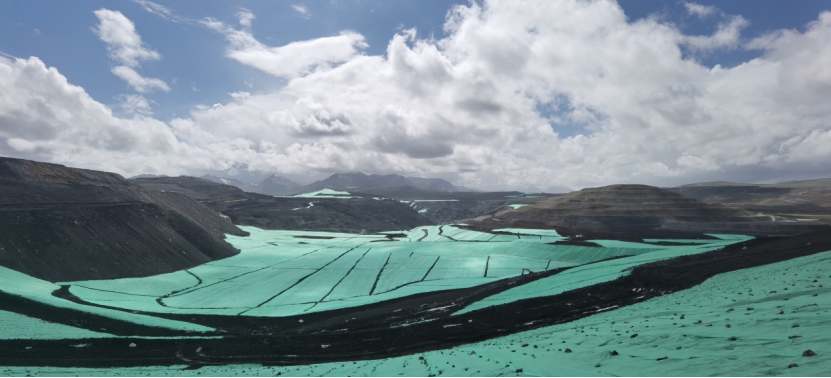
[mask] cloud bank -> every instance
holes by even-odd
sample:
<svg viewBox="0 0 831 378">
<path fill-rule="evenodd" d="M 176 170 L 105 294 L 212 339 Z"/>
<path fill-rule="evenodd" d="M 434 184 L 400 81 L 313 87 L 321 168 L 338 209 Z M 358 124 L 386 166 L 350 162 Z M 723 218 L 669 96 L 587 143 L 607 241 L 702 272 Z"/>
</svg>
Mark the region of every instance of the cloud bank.
<svg viewBox="0 0 831 378">
<path fill-rule="evenodd" d="M 139 111 L 130 119 L 120 118 L 38 59 L 0 59 L 0 153 L 116 172 L 178 174 L 238 167 L 283 173 L 360 171 L 446 177 L 458 184 L 486 189 L 571 187 L 577 188 L 627 182 L 665 185 L 712 179 L 771 179 L 831 174 L 831 109 L 825 102 L 831 91 L 831 25 L 831 12 L 824 12 L 802 32 L 778 31 L 742 43 L 741 32 L 747 21 L 738 16 L 730 17 L 709 36 L 691 36 L 653 18 L 630 22 L 618 4 L 606 1 L 492 1 L 450 8 L 445 22 L 446 39 L 421 38 L 416 30 L 404 30 L 391 37 L 383 56 L 364 55 L 365 39 L 355 31 L 278 46 L 267 46 L 250 31 L 254 16 L 241 12 L 239 29 L 208 18 L 201 23 L 225 36 L 228 58 L 288 80 L 284 87 L 264 93 L 237 93 L 224 104 L 195 108 L 189 116 L 164 122 Z M 686 45 L 704 54 L 722 49 L 749 49 L 759 51 L 761 56 L 734 67 L 704 67 L 681 51 Z M 153 54 L 128 34 L 98 32 L 110 46 L 113 59 L 125 63 L 152 59 Z"/>
</svg>

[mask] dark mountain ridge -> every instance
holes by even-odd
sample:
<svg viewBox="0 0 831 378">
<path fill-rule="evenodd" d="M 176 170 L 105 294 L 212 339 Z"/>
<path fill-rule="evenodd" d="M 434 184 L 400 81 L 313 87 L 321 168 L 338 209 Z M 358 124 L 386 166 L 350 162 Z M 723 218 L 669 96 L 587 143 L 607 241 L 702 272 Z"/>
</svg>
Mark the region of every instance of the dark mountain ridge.
<svg viewBox="0 0 831 378">
<path fill-rule="evenodd" d="M 479 225 L 496 228 L 503 227 L 553 228 L 570 230 L 576 232 L 639 233 L 658 230 L 674 230 L 687 232 L 736 233 L 751 235 L 791 235 L 812 232 L 828 228 L 816 222 L 774 222 L 771 217 L 729 207 L 716 203 L 706 203 L 669 190 L 643 185 L 612 185 L 604 187 L 586 189 L 551 198 L 533 205 L 498 213 L 491 218 L 479 220 Z"/>
<path fill-rule="evenodd" d="M 325 179 L 317 181 L 303 187 L 304 191 L 316 191 L 326 188 L 338 190 L 357 190 L 381 188 L 410 187 L 426 190 L 444 192 L 453 192 L 470 190 L 468 188 L 458 187 L 445 180 L 437 178 L 429 178 L 407 177 L 395 174 L 380 175 L 376 174 L 369 175 L 359 172 L 351 172 L 349 173 L 336 173 Z"/>
<path fill-rule="evenodd" d="M 250 183 L 232 178 L 228 178 L 209 175 L 203 175 L 201 178 L 212 181 L 216 183 L 233 186 L 247 192 L 264 194 L 269 195 L 278 195 L 295 194 L 301 191 L 301 185 L 297 184 L 286 178 L 272 174 L 264 179 L 259 183 Z"/>
<path fill-rule="evenodd" d="M 783 217 L 816 219 L 831 224 L 831 178 L 811 180 L 786 182 L 772 184 L 752 184 L 713 182 L 687 185 L 669 189 L 704 202 L 713 203 L 721 203 L 731 207 Z"/>
<path fill-rule="evenodd" d="M 189 268 L 207 262 L 235 255 L 240 252 L 223 240 L 225 234 L 248 235 L 220 214 L 181 194 L 149 190 L 133 184 L 119 175 L 105 172 L 71 168 L 60 165 L 0 157 L 0 265 L 40 278 L 52 281 L 120 278 L 153 275 Z"/>
<path fill-rule="evenodd" d="M 237 225 L 253 226 L 264 229 L 300 230 L 360 233 L 410 229 L 418 226 L 434 224 L 433 222 L 409 206 L 396 200 L 378 200 L 369 195 L 347 196 L 343 198 L 275 196 L 245 192 L 236 187 L 199 178 L 183 176 L 179 177 L 134 180 L 134 182 L 148 189 L 180 193 L 201 202 L 206 206 L 227 216 Z"/>
</svg>

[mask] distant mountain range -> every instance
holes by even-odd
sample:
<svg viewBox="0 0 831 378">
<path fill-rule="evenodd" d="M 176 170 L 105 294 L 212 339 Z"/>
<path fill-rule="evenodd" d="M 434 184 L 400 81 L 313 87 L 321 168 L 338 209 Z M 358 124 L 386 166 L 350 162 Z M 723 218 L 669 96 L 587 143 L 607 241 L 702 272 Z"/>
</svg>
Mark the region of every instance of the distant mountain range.
<svg viewBox="0 0 831 378">
<path fill-rule="evenodd" d="M 220 177 L 212 175 L 205 175 L 200 178 L 223 184 L 234 186 L 248 192 L 272 195 L 294 194 L 301 190 L 302 186 L 287 179 L 280 176 L 272 175 L 257 183 L 250 183 L 231 178 Z"/>
<path fill-rule="evenodd" d="M 349 173 L 340 173 L 334 174 L 324 180 L 320 180 L 305 186 L 304 189 L 311 191 L 320 190 L 326 188 L 342 190 L 354 190 L 376 188 L 381 188 L 404 187 L 409 186 L 421 189 L 446 192 L 473 191 L 478 191 L 467 187 L 456 186 L 445 180 L 436 178 L 407 177 L 395 174 L 381 175 L 375 174 L 369 175 L 359 172 L 353 172 Z"/>
<path fill-rule="evenodd" d="M 127 178 L 130 180 L 137 179 L 152 178 L 156 178 L 169 177 L 165 175 L 145 174 L 141 174 L 139 175 L 134 176 Z"/>
<path fill-rule="evenodd" d="M 270 195 L 286 195 L 321 190 L 326 188 L 340 190 L 359 190 L 375 188 L 412 187 L 420 189 L 443 192 L 477 192 L 477 190 L 461 186 L 456 186 L 445 180 L 436 178 L 407 177 L 395 174 L 381 175 L 375 174 L 369 175 L 359 172 L 337 173 L 325 179 L 303 186 L 281 176 L 271 175 L 259 183 L 248 183 L 236 179 L 207 175 L 202 176 L 203 179 L 237 187 L 245 191 Z"/>
</svg>

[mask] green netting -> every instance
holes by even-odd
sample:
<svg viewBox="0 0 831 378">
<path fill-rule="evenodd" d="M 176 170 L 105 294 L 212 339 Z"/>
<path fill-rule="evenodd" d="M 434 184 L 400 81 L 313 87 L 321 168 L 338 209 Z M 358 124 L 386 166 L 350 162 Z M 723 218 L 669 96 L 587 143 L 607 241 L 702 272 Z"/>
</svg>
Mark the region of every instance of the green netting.
<svg viewBox="0 0 831 378">
<path fill-rule="evenodd" d="M 244 315 L 249 316 L 274 317 L 278 317 L 291 316 L 305 313 L 314 307 L 315 303 L 305 303 L 301 304 L 276 305 L 257 307 L 245 312 Z"/>
<path fill-rule="evenodd" d="M 488 261 L 488 257 L 470 256 L 444 256 L 437 261 L 435 265 L 427 276 L 425 280 L 442 280 L 456 278 L 471 278 L 484 277 Z"/>
<path fill-rule="evenodd" d="M 275 196 L 273 197 L 290 198 L 339 198 L 344 199 L 355 198 L 348 192 L 342 191 L 338 191 L 326 188 L 318 191 L 300 194 L 292 196 Z"/>
<path fill-rule="evenodd" d="M 543 236 L 562 237 L 554 230 L 531 229 L 507 228 L 501 229 L 494 229 L 493 232 L 502 232 L 523 235 L 538 235 Z"/>
<path fill-rule="evenodd" d="M 508 235 L 498 234 L 491 238 L 489 241 L 494 242 L 509 242 L 517 240 L 521 240 L 520 239 L 518 235 Z"/>
<path fill-rule="evenodd" d="M 539 272 L 547 270 L 550 265 L 550 261 L 546 260 L 539 260 L 524 258 L 520 258 L 513 256 L 492 255 L 489 260 L 487 273 L 487 277 L 502 277 L 519 275 L 523 274 L 523 270 L 527 269 L 533 272 Z"/>
<path fill-rule="evenodd" d="M 89 302 L 97 304 L 126 309 L 139 309 L 148 310 L 161 306 L 156 302 L 157 296 L 136 295 L 113 292 L 91 289 L 80 286 L 70 286 L 70 293 Z"/>
<path fill-rule="evenodd" d="M 15 313 L 0 310 L 0 339 L 74 339 L 93 338 L 116 337 L 111 334 L 91 331 L 66 325 L 54 323 L 33 318 Z"/>
<path fill-rule="evenodd" d="M 392 358 L 295 366 L 226 365 L 201 367 L 197 370 L 186 370 L 186 365 L 107 369 L 35 367 L 0 367 L 0 375 L 17 376 L 29 374 L 41 376 L 195 376 L 231 376 L 243 374 L 250 376 L 351 376 L 611 376 L 831 376 L 831 333 L 827 332 L 831 324 L 831 251 L 766 266 L 717 275 L 696 287 L 622 308 L 608 309 L 579 320 L 452 348 Z M 817 357 L 802 357 L 802 352 L 809 349 L 817 352 Z M 798 367 L 788 369 L 794 362 Z"/>
<path fill-rule="evenodd" d="M 243 226 L 251 235 L 247 237 L 228 236 L 228 241 L 243 251 L 239 255 L 205 264 L 184 272 L 137 279 L 70 283 L 74 294 L 90 302 L 128 309 L 165 313 L 189 313 L 225 315 L 242 313 L 259 316 L 278 316 L 360 305 L 423 292 L 465 287 L 519 274 L 526 268 L 535 272 L 590 263 L 615 257 L 642 255 L 664 250 L 683 251 L 675 247 L 649 246 L 638 243 L 618 243 L 597 240 L 610 248 L 549 244 L 560 237 L 550 230 L 521 230 L 525 235 L 498 235 L 463 229 L 450 225 L 420 227 L 402 232 L 409 236 L 396 242 L 372 243 L 376 240 L 387 240 L 386 236 L 302 231 L 269 231 Z M 553 285 L 548 289 L 567 290 L 588 283 L 612 279 L 615 275 L 598 275 L 582 268 L 576 272 L 580 279 L 563 285 Z M 732 243 L 734 240 L 711 240 L 707 248 Z M 500 299 L 488 298 L 477 306 Z M 652 258 L 659 259 L 662 255 L 654 254 Z M 130 284 L 142 289 L 130 289 Z"/>
<path fill-rule="evenodd" d="M 350 268 L 335 268 L 327 267 L 315 273 L 296 285 L 290 289 L 280 294 L 263 306 L 269 306 L 273 304 L 284 304 L 314 302 L 322 301 L 332 289 L 342 281 L 346 275 L 350 272 Z M 354 264 L 354 261 L 350 263 Z"/>
<path fill-rule="evenodd" d="M 588 240 L 588 241 L 599 245 L 606 248 L 640 248 L 656 250 L 657 249 L 662 249 L 663 247 L 652 244 L 612 240 Z"/>
<path fill-rule="evenodd" d="M 726 234 L 705 234 L 707 235 L 718 238 L 724 240 L 730 240 L 745 241 L 753 239 L 753 237 L 744 235 Z"/>
<path fill-rule="evenodd" d="M 140 278 L 129 278 L 109 280 L 99 280 L 77 281 L 70 283 L 74 286 L 82 286 L 86 288 L 140 295 L 151 295 L 158 296 L 194 286 L 198 283 L 198 279 L 186 271 L 178 271 L 172 273 L 157 275 L 154 280 L 150 281 Z M 67 283 L 58 283 L 61 284 L 69 284 Z"/>
<path fill-rule="evenodd" d="M 376 293 L 383 293 L 394 289 L 405 284 L 423 280 L 426 276 L 429 270 L 438 260 L 441 256 L 417 256 L 410 258 L 402 259 L 398 261 L 391 261 L 382 272 L 377 284 L 376 289 Z M 405 254 L 397 254 L 401 257 Z"/>
<path fill-rule="evenodd" d="M 522 299 L 541 297 L 554 295 L 579 288 L 613 280 L 628 274 L 626 269 L 643 264 L 685 255 L 701 253 L 713 250 L 732 243 L 734 241 L 722 241 L 716 243 L 700 246 L 685 246 L 669 247 L 663 250 L 651 251 L 644 249 L 631 249 L 631 251 L 649 251 L 638 255 L 579 266 L 558 274 L 529 283 L 480 300 L 459 311 L 454 315 L 459 315 L 487 307 L 509 303 Z M 599 249 L 600 248 L 582 247 L 573 246 L 577 248 Z"/>
<path fill-rule="evenodd" d="M 72 309 L 141 325 L 180 330 L 184 329 L 202 332 L 210 331 L 214 329 L 189 323 L 164 319 L 121 311 L 78 304 L 73 302 L 52 296 L 52 292 L 61 288 L 58 285 L 32 277 L 4 267 L 0 267 L 0 291 L 56 307 Z"/>
<path fill-rule="evenodd" d="M 290 269 L 268 269 L 260 271 L 182 294 L 163 299 L 166 306 L 180 308 L 239 308 L 240 310 L 252 308 L 266 301 L 273 296 L 295 284 L 301 278 L 315 272 L 312 268 L 294 268 Z"/>
<path fill-rule="evenodd" d="M 342 299 L 369 295 L 376 280 L 381 271 L 380 267 L 376 269 L 355 269 L 349 273 L 342 282 L 332 289 L 331 293 L 324 299 L 328 301 L 334 301 Z"/>
<path fill-rule="evenodd" d="M 708 244 L 719 241 L 712 239 L 643 239 L 644 242 L 649 243 L 657 243 L 666 242 L 671 243 L 694 244 Z"/>
</svg>

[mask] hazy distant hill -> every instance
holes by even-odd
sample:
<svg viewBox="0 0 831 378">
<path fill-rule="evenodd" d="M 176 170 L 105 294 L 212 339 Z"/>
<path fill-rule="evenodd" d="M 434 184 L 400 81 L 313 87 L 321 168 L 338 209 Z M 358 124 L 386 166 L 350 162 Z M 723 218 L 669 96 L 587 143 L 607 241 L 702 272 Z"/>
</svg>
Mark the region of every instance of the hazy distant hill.
<svg viewBox="0 0 831 378">
<path fill-rule="evenodd" d="M 814 222 L 787 222 L 773 221 L 771 217 L 712 202 L 703 202 L 674 191 L 643 185 L 613 185 L 597 188 L 590 188 L 547 199 L 536 204 L 497 214 L 492 218 L 482 221 L 482 225 L 497 227 L 535 227 L 590 232 L 638 233 L 660 230 L 675 230 L 688 232 L 735 233 L 751 235 L 790 235 L 815 231 L 828 228 Z"/>
<path fill-rule="evenodd" d="M 360 172 L 353 172 L 349 173 L 340 173 L 334 174 L 323 180 L 319 180 L 302 188 L 307 191 L 314 191 L 326 188 L 341 190 L 355 190 L 377 188 L 413 187 L 426 190 L 443 192 L 474 191 L 468 188 L 458 187 L 445 180 L 437 178 L 429 178 L 407 177 L 395 174 L 381 175 L 374 174 L 370 176 Z"/>
<path fill-rule="evenodd" d="M 700 183 L 671 188 L 671 190 L 702 201 L 710 203 L 716 202 L 752 211 L 802 218 L 815 218 L 831 223 L 831 178 L 786 182 L 771 184 L 751 184 L 716 182 Z"/>
<path fill-rule="evenodd" d="M 283 177 L 272 174 L 259 183 L 250 183 L 231 178 L 220 177 L 212 175 L 204 175 L 202 178 L 218 183 L 234 186 L 246 192 L 257 193 L 269 195 L 277 195 L 296 194 L 301 190 L 301 186 Z"/>
<path fill-rule="evenodd" d="M 254 226 L 260 228 L 362 233 L 395 230 L 404 230 L 423 225 L 434 224 L 431 220 L 419 213 L 409 205 L 396 200 L 378 200 L 366 195 L 346 196 L 342 198 L 276 196 L 242 191 L 238 187 L 194 177 L 181 176 L 179 177 L 138 179 L 133 181 L 146 188 L 160 191 L 180 193 L 200 201 L 205 205 L 229 217 L 237 225 Z"/>
<path fill-rule="evenodd" d="M 127 178 L 130 179 L 149 178 L 167 177 L 166 175 L 146 174 L 142 174 L 134 176 Z"/>
<path fill-rule="evenodd" d="M 799 207 L 807 207 L 812 206 L 827 207 L 831 206 L 831 178 L 812 180 L 794 181 L 771 184 L 753 184 L 714 182 L 692 184 L 669 189 L 706 202 L 716 202 L 736 204 L 766 206 Z"/>
<path fill-rule="evenodd" d="M 255 192 L 263 194 L 274 195 L 281 195 L 297 193 L 301 187 L 300 185 L 284 177 L 275 175 L 271 175 L 259 183 Z"/>
</svg>

